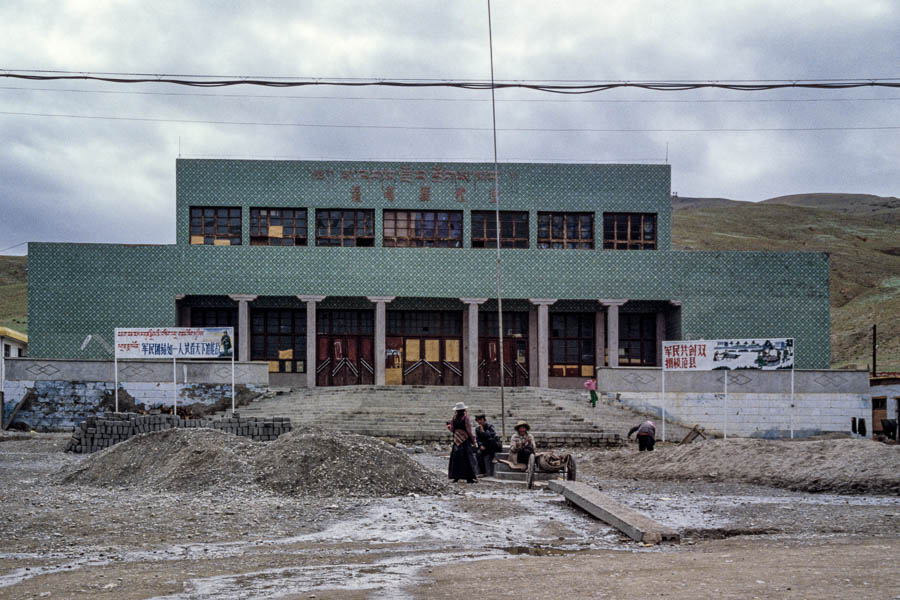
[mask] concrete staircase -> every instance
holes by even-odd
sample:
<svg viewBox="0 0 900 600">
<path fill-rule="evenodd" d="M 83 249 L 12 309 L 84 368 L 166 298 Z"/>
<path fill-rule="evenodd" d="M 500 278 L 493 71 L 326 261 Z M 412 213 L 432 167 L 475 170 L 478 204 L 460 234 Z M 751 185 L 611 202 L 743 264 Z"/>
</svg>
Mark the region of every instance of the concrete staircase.
<svg viewBox="0 0 900 600">
<path fill-rule="evenodd" d="M 449 442 L 450 436 L 445 424 L 452 416 L 452 406 L 460 400 L 468 405 L 470 417 L 483 412 L 500 433 L 501 419 L 499 388 L 434 387 L 422 386 L 349 386 L 328 388 L 300 389 L 273 394 L 238 409 L 241 417 L 289 417 L 295 427 L 316 427 L 395 439 L 404 443 Z M 604 446 L 621 444 L 628 430 L 642 418 L 632 411 L 602 402 L 592 410 L 584 393 L 578 390 L 559 390 L 525 387 L 505 389 L 506 442 L 512 433 L 513 424 L 520 419 L 528 421 L 540 447 L 581 446 Z M 675 439 L 677 426 L 669 423 L 670 439 Z"/>
</svg>

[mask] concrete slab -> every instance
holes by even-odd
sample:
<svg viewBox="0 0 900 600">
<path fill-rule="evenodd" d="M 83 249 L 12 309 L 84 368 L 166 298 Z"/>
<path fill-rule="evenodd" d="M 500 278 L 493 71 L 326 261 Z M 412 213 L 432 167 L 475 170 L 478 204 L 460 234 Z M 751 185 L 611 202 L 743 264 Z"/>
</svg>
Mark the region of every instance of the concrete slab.
<svg viewBox="0 0 900 600">
<path fill-rule="evenodd" d="M 663 542 L 680 542 L 680 535 L 672 529 L 655 521 L 636 511 L 613 500 L 608 496 L 582 482 L 555 480 L 548 483 L 551 490 L 560 493 L 568 500 L 600 520 L 616 528 L 636 541 L 648 544 L 657 544 Z"/>
</svg>

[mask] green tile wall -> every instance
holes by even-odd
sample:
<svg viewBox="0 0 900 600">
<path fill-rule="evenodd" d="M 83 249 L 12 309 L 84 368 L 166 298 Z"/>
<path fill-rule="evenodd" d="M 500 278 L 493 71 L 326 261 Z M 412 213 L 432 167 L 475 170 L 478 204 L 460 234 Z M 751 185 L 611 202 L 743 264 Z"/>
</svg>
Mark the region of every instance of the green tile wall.
<svg viewBox="0 0 900 600">
<path fill-rule="evenodd" d="M 493 170 L 490 164 L 464 164 L 198 160 L 177 160 L 177 244 L 162 246 L 32 243 L 29 250 L 29 352 L 32 357 L 101 358 L 105 352 L 95 343 L 82 352 L 79 347 L 88 333 L 111 339 L 114 326 L 174 326 L 176 295 L 258 294 L 262 306 L 297 306 L 296 294 L 327 295 L 323 308 L 364 307 L 368 295 L 398 296 L 391 309 L 459 308 L 459 297 L 493 297 L 496 292 L 496 252 L 469 248 L 469 210 L 492 209 L 490 181 L 453 182 L 445 177 L 448 171 L 487 175 Z M 553 310 L 592 310 L 598 297 L 652 301 L 681 299 L 683 338 L 795 336 L 799 368 L 828 368 L 830 359 L 827 255 L 812 253 L 710 252 L 670 251 L 670 169 L 668 165 L 589 165 L 505 164 L 500 166 L 500 197 L 502 209 L 530 211 L 532 249 L 502 251 L 504 297 L 509 310 L 530 298 L 565 298 Z M 315 247 L 313 209 L 309 215 L 310 247 L 250 247 L 248 233 L 249 207 L 374 208 L 376 216 L 376 248 Z M 465 210 L 465 249 L 381 248 L 381 212 L 382 208 L 437 208 Z M 537 211 L 594 211 L 596 250 L 583 251 L 535 248 Z M 602 251 L 602 212 L 657 212 L 659 251 Z M 243 210 L 243 246 L 189 246 L 188 214 L 189 206 L 241 206 Z M 384 197 L 385 182 L 371 179 L 373 173 L 408 169 L 412 182 L 396 182 L 393 202 Z M 421 187 L 429 186 L 429 201 L 421 201 Z M 456 187 L 465 187 L 464 203 L 456 195 Z M 334 175 L 316 180 L 314 173 L 329 171 Z M 359 203 L 351 193 L 354 185 L 359 185 Z"/>
</svg>

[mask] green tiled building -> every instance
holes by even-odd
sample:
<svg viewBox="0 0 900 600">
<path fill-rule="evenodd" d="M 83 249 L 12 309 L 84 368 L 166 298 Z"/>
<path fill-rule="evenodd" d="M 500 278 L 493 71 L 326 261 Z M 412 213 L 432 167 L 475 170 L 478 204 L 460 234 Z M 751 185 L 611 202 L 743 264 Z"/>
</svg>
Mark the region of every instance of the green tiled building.
<svg viewBox="0 0 900 600">
<path fill-rule="evenodd" d="M 829 367 L 829 258 L 823 253 L 689 252 L 671 250 L 670 166 L 661 165 L 501 164 L 497 192 L 492 164 L 466 164 L 211 160 L 177 160 L 176 244 L 163 246 L 141 245 L 32 243 L 29 258 L 29 323 L 32 358 L 103 358 L 101 345 L 79 349 L 88 333 L 110 340 L 115 326 L 234 325 L 240 360 L 267 360 L 273 385 L 350 385 L 358 383 L 453 385 L 496 385 L 502 372 L 508 385 L 576 386 L 598 366 L 658 366 L 662 339 L 794 337 L 798 369 Z M 497 331 L 497 231 L 494 210 L 499 195 L 504 334 L 502 370 Z"/>
</svg>

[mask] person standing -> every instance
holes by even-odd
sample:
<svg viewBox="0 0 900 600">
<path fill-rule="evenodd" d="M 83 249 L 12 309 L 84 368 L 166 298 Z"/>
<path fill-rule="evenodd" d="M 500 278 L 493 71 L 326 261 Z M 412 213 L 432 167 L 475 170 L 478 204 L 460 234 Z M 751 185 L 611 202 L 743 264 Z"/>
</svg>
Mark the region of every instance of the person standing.
<svg viewBox="0 0 900 600">
<path fill-rule="evenodd" d="M 474 452 L 475 439 L 467 413 L 467 406 L 462 402 L 458 402 L 454 407 L 454 416 L 448 423 L 448 427 L 453 437 L 453 441 L 448 468 L 448 477 L 455 482 L 465 478 L 468 483 L 476 483 L 476 474 L 477 470 Z"/>
<path fill-rule="evenodd" d="M 647 420 L 631 429 L 628 433 L 627 437 L 630 438 L 633 433 L 637 432 L 637 439 L 639 446 L 639 451 L 654 451 L 656 429 L 653 421 Z"/>
<path fill-rule="evenodd" d="M 597 400 L 598 402 L 597 387 L 597 383 L 596 378 L 591 378 L 584 382 L 584 387 L 589 391 L 590 397 L 590 401 L 592 408 L 596 408 Z"/>
<path fill-rule="evenodd" d="M 485 414 L 479 414 L 475 416 L 477 427 L 475 432 L 478 446 L 478 473 L 492 477 L 494 474 L 494 461 L 496 453 L 502 449 L 502 443 L 493 426 L 487 422 Z"/>
<path fill-rule="evenodd" d="M 530 455 L 534 455 L 536 445 L 534 437 L 529 432 L 530 426 L 525 420 L 521 420 L 516 423 L 514 429 L 516 433 L 512 435 L 509 453 L 510 460 L 515 463 L 527 465 Z"/>
</svg>

